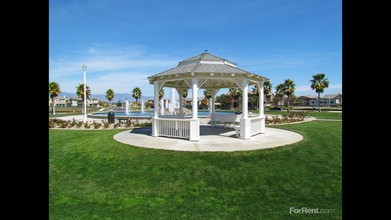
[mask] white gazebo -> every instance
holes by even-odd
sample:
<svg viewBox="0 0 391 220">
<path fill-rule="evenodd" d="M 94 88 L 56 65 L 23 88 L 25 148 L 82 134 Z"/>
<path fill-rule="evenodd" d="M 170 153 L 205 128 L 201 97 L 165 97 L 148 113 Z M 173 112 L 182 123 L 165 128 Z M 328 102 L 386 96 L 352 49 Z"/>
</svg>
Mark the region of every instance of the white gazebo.
<svg viewBox="0 0 391 220">
<path fill-rule="evenodd" d="M 191 141 L 200 141 L 200 122 L 198 116 L 198 102 L 193 100 L 198 100 L 198 89 L 212 89 L 212 118 L 216 115 L 215 108 L 215 97 L 220 88 L 232 88 L 239 87 L 242 91 L 242 114 L 239 127 L 240 133 L 239 138 L 247 140 L 252 136 L 260 133 L 264 133 L 265 129 L 265 120 L 263 102 L 264 104 L 263 82 L 268 81 L 268 79 L 259 75 L 237 68 L 235 63 L 215 56 L 205 51 L 204 53 L 179 62 L 178 66 L 176 67 L 148 77 L 150 84 L 154 84 L 154 115 L 152 121 L 152 136 L 156 137 L 163 136 L 188 139 Z M 164 87 L 175 88 L 178 92 L 181 100 L 183 89 L 191 88 L 192 92 L 192 117 L 188 119 L 184 118 L 182 101 L 179 102 L 179 115 L 159 115 L 159 90 Z M 259 115 L 249 117 L 248 108 L 248 86 L 257 84 L 260 89 L 259 96 Z"/>
</svg>

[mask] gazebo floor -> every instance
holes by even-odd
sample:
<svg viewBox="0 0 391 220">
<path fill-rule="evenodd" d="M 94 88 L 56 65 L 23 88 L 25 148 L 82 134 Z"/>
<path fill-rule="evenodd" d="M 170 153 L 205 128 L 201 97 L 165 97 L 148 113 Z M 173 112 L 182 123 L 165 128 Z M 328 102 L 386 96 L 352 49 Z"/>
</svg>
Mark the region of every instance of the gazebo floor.
<svg viewBox="0 0 391 220">
<path fill-rule="evenodd" d="M 218 127 L 213 128 L 209 125 L 200 125 L 200 141 L 196 142 L 192 142 L 188 140 L 165 137 L 151 137 L 152 132 L 151 127 L 143 128 L 138 128 L 121 132 L 114 135 L 114 139 L 122 143 L 139 147 L 180 151 L 244 151 L 264 149 L 283 146 L 295 143 L 302 140 L 303 138 L 300 134 L 285 130 L 274 128 L 270 128 L 266 127 L 265 133 L 252 136 L 250 140 L 243 140 L 236 137 L 234 128 L 227 127 L 226 128 Z"/>
</svg>

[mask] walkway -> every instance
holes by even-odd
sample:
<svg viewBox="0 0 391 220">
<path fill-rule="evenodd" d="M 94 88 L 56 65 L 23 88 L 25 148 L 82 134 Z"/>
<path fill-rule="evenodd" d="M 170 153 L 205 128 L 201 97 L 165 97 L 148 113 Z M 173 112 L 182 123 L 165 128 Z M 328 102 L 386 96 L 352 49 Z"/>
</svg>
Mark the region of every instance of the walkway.
<svg viewBox="0 0 391 220">
<path fill-rule="evenodd" d="M 138 128 L 121 132 L 114 135 L 114 139 L 122 143 L 140 147 L 149 148 L 170 150 L 183 151 L 243 151 L 264 149 L 278 147 L 295 143 L 302 140 L 303 138 L 300 134 L 285 130 L 274 128 L 266 128 L 266 133 L 253 136 L 250 140 L 244 140 L 240 139 L 235 136 L 235 130 L 232 128 L 213 128 L 209 125 L 200 125 L 200 142 L 191 142 L 187 140 L 162 137 L 151 137 L 151 127 L 145 128 Z"/>
</svg>

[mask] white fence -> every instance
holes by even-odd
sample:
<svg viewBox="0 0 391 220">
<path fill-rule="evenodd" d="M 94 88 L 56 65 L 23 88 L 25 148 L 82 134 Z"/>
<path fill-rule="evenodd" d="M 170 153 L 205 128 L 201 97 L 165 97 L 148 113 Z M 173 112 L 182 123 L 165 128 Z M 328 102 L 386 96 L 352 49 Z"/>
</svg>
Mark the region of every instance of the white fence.
<svg viewBox="0 0 391 220">
<path fill-rule="evenodd" d="M 190 119 L 182 119 L 164 118 L 160 118 L 158 119 L 157 120 L 157 128 L 158 136 L 163 136 L 180 138 L 189 139 L 190 137 Z"/>
</svg>

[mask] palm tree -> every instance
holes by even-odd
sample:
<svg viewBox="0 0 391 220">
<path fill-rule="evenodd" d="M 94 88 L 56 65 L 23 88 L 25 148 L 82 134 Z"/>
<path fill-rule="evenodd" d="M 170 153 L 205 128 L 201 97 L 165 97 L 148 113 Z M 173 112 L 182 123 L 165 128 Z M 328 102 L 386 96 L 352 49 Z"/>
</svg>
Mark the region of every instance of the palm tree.
<svg viewBox="0 0 391 220">
<path fill-rule="evenodd" d="M 319 73 L 314 75 L 313 74 L 313 79 L 310 80 L 311 84 L 311 88 L 314 90 L 315 90 L 318 95 L 318 112 L 322 111 L 321 110 L 320 103 L 320 93 L 323 93 L 325 88 L 328 88 L 329 86 L 329 82 L 327 78 L 325 78 L 325 74 L 323 73 Z"/>
<path fill-rule="evenodd" d="M 111 102 L 114 98 L 115 93 L 114 92 L 112 89 L 108 89 L 106 92 L 106 99 L 109 100 L 110 104 L 110 109 L 111 107 Z"/>
<path fill-rule="evenodd" d="M 138 101 L 141 97 L 142 93 L 140 88 L 139 87 L 135 87 L 132 91 L 132 95 L 136 100 L 137 103 Z"/>
<path fill-rule="evenodd" d="M 55 115 L 55 105 L 54 101 L 55 97 L 57 97 L 61 91 L 60 92 L 60 87 L 58 83 L 56 82 L 53 82 L 49 83 L 49 91 L 50 97 L 52 100 L 52 115 Z"/>
<path fill-rule="evenodd" d="M 185 100 L 188 95 L 188 90 L 190 89 L 182 89 L 182 97 L 184 102 Z M 185 105 L 185 104 L 186 103 L 182 104 Z"/>
<path fill-rule="evenodd" d="M 272 83 L 271 85 L 270 81 L 265 81 L 263 85 L 264 95 L 265 93 L 266 99 L 266 108 L 268 103 L 267 96 L 272 93 Z"/>
<path fill-rule="evenodd" d="M 159 92 L 159 101 L 164 95 L 164 90 L 162 87 Z"/>
<path fill-rule="evenodd" d="M 80 84 L 75 88 L 77 89 L 76 93 L 79 98 L 81 98 L 84 103 L 84 83 Z M 86 98 L 88 101 L 89 97 L 90 99 L 91 91 L 88 85 L 86 85 Z M 84 104 L 83 106 L 83 113 L 87 110 L 85 109 L 84 108 Z"/>
<path fill-rule="evenodd" d="M 282 92 L 283 88 L 283 84 L 278 84 L 275 88 L 276 90 L 275 94 L 276 100 L 281 100 L 279 101 L 281 104 L 281 101 L 283 97 L 284 93 Z"/>
<path fill-rule="evenodd" d="M 235 97 L 233 98 L 232 99 L 231 109 L 234 108 L 234 104 L 235 100 L 236 99 L 240 96 L 241 96 L 242 91 L 240 90 L 242 89 L 236 88 L 229 88 L 229 94 L 231 97 Z"/>
<path fill-rule="evenodd" d="M 280 95 L 282 94 L 287 96 L 288 102 L 288 113 L 290 110 L 290 96 L 294 93 L 295 89 L 295 85 L 294 81 L 290 79 L 286 79 L 283 84 L 279 84 L 276 88 L 276 93 Z"/>
<path fill-rule="evenodd" d="M 212 96 L 212 90 L 210 89 L 205 89 L 203 95 L 204 93 L 204 96 L 207 102 L 207 105 L 209 105 L 209 101 Z M 211 108 L 211 106 L 208 107 Z"/>
</svg>

